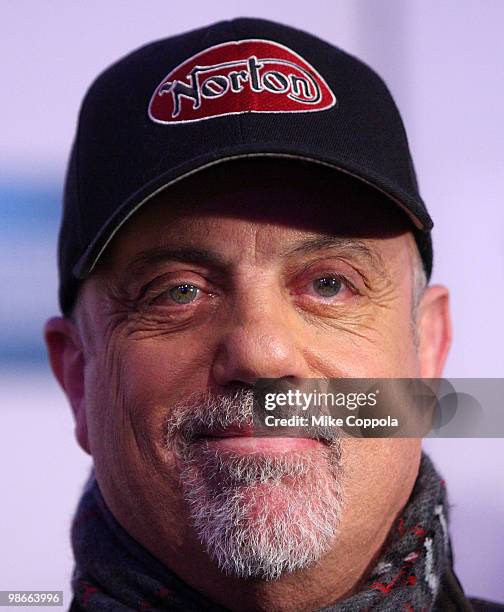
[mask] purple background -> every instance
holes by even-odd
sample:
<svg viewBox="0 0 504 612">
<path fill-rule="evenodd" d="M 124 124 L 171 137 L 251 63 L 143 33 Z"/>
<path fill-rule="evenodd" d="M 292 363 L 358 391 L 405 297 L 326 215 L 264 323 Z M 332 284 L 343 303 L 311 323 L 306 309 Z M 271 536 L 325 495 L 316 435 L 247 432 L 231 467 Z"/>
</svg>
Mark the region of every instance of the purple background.
<svg viewBox="0 0 504 612">
<path fill-rule="evenodd" d="M 404 117 L 423 195 L 434 219 L 435 262 L 433 280 L 451 287 L 455 340 L 446 371 L 448 377 L 502 377 L 504 373 L 502 316 L 504 311 L 504 209 L 498 183 L 504 169 L 504 39 L 501 33 L 504 16 L 504 3 L 497 0 L 419 0 L 292 2 L 234 1 L 177 3 L 112 0 L 105 2 L 16 0 L 0 7 L 0 56 L 2 60 L 2 93 L 0 100 L 0 273 L 3 287 L 0 296 L 0 470 L 3 492 L 0 519 L 0 589 L 64 589 L 67 594 L 72 561 L 68 541 L 69 521 L 90 461 L 73 442 L 71 417 L 64 398 L 48 371 L 40 332 L 45 319 L 57 311 L 55 249 L 62 180 L 80 101 L 89 83 L 106 65 L 138 46 L 155 39 L 238 15 L 272 18 L 310 31 L 367 61 L 387 80 Z M 452 527 L 457 571 L 468 593 L 503 600 L 504 484 L 502 474 L 504 447 L 503 440 L 438 440 L 425 443 L 447 481 L 452 505 Z"/>
</svg>

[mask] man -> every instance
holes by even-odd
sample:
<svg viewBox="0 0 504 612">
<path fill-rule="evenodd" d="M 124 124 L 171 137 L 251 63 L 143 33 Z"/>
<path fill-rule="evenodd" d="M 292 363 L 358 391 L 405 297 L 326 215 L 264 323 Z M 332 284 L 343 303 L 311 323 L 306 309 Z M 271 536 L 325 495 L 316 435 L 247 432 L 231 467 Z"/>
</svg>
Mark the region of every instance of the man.
<svg viewBox="0 0 504 612">
<path fill-rule="evenodd" d="M 259 379 L 441 377 L 451 337 L 447 289 L 427 285 L 432 266 L 431 219 L 419 195 L 401 118 L 383 82 L 364 64 L 311 35 L 268 21 L 238 18 L 148 45 L 116 63 L 95 81 L 84 101 L 68 171 L 59 247 L 61 316 L 47 322 L 45 335 L 52 367 L 72 406 L 79 445 L 93 457 L 94 467 L 71 530 L 76 561 L 72 610 L 321 610 L 473 610 L 453 573 L 444 484 L 421 449 L 420 438 L 257 437 L 250 423 L 253 389 Z"/>
</svg>

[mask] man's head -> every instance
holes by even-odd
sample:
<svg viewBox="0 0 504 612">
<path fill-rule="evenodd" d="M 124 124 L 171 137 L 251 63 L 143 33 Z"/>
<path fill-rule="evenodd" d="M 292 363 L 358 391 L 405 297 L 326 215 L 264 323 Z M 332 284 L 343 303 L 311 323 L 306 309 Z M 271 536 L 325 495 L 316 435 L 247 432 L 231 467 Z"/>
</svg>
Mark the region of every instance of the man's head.
<svg viewBox="0 0 504 612">
<path fill-rule="evenodd" d="M 389 514 L 404 496 L 404 485 L 418 466 L 419 440 L 318 443 L 304 447 L 299 442 L 246 448 L 200 436 L 215 434 L 216 427 L 238 427 L 250 413 L 250 390 L 259 378 L 439 377 L 449 340 L 446 291 L 436 286 L 419 293 L 418 278 L 422 276 L 416 245 L 404 214 L 380 194 L 348 177 L 306 162 L 257 160 L 227 162 L 196 175 L 159 195 L 127 222 L 94 272 L 84 281 L 72 318 L 52 320 L 47 335 L 54 366 L 74 408 L 79 441 L 93 456 L 100 485 L 112 510 L 130 532 L 155 549 L 157 541 L 192 548 L 197 532 L 213 558 L 229 571 L 246 576 L 277 577 L 282 571 L 315 561 L 335 543 L 342 520 L 360 522 L 358 517 L 345 515 L 345 499 L 365 484 L 367 489 L 357 498 L 363 516 Z M 198 433 L 185 446 L 183 434 L 192 428 Z M 377 476 L 392 475 L 386 489 Z"/>
<path fill-rule="evenodd" d="M 73 408 L 79 444 L 93 456 L 98 483 L 113 514 L 132 536 L 184 578 L 197 566 L 214 576 L 221 570 L 236 578 L 273 579 L 324 560 L 330 565 L 361 550 L 368 563 L 412 489 L 420 458 L 419 439 L 263 439 L 250 436 L 251 389 L 260 378 L 439 377 L 451 341 L 447 291 L 441 287 L 426 287 L 425 258 L 409 200 L 400 207 L 393 195 L 346 172 L 308 160 L 261 155 L 219 162 L 186 176 L 151 197 L 116 224 L 101 252 L 88 250 L 95 261 L 79 284 L 65 317 L 51 318 L 46 327 L 46 339 L 53 369 Z"/>
</svg>

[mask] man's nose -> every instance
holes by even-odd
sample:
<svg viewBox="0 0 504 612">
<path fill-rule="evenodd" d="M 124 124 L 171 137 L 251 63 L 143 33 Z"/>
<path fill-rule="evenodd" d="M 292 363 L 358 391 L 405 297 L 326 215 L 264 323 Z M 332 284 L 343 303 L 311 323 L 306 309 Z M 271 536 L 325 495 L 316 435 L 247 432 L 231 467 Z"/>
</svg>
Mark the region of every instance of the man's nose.
<svg viewBox="0 0 504 612">
<path fill-rule="evenodd" d="M 295 318 L 295 313 L 286 313 L 285 305 L 280 300 L 258 301 L 251 299 L 235 307 L 219 341 L 213 366 L 213 377 L 216 384 L 223 386 L 238 384 L 250 385 L 262 378 L 276 378 L 291 377 L 300 378 L 307 376 L 305 363 L 300 345 Z"/>
</svg>

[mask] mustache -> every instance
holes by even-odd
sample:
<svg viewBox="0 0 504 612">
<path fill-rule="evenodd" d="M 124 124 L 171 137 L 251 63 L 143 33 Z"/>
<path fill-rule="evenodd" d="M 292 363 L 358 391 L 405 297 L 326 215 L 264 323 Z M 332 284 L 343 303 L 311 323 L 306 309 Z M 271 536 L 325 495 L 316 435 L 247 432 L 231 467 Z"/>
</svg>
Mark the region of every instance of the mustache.
<svg viewBox="0 0 504 612">
<path fill-rule="evenodd" d="M 253 389 L 242 388 L 231 393 L 195 392 L 176 403 L 166 416 L 165 425 L 165 443 L 169 448 L 182 446 L 186 447 L 202 437 L 210 435 L 214 431 L 220 431 L 232 428 L 237 429 L 254 427 L 255 394 Z M 330 446 L 336 445 L 342 437 L 335 428 L 315 425 L 300 429 L 299 435 L 319 440 Z M 282 435 L 277 433 L 271 435 Z"/>
<path fill-rule="evenodd" d="M 180 442 L 190 444 L 200 437 L 213 431 L 237 427 L 253 427 L 253 418 L 254 396 L 253 391 L 249 389 L 240 389 L 231 394 L 215 394 L 211 392 L 195 392 L 175 404 L 167 415 L 165 425 L 165 438 L 168 445 L 175 445 Z"/>
</svg>

